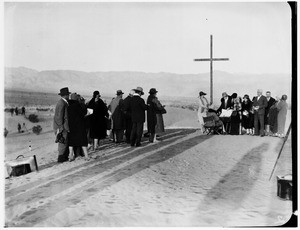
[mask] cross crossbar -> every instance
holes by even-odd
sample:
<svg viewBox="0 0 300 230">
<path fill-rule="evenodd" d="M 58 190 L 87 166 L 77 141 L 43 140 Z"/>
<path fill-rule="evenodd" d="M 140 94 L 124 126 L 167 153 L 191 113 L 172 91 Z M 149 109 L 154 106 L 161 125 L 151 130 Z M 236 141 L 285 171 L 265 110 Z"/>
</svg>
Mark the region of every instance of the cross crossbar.
<svg viewBox="0 0 300 230">
<path fill-rule="evenodd" d="M 215 61 L 227 61 L 230 59 L 228 58 L 212 58 L 214 59 L 207 58 L 204 58 L 200 59 L 194 59 L 194 61 L 212 61 L 210 60 Z"/>
</svg>

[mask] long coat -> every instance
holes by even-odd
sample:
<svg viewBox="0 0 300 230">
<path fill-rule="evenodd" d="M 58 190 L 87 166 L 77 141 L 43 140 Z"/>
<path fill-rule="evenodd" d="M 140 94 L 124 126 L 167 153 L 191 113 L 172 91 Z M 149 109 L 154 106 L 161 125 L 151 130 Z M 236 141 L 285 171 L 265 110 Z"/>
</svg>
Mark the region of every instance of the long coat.
<svg viewBox="0 0 300 230">
<path fill-rule="evenodd" d="M 248 103 L 246 103 L 243 101 L 241 106 L 242 118 L 242 126 L 246 129 L 252 129 L 254 126 L 254 116 L 252 112 L 251 113 L 252 107 L 252 103 L 249 99 Z"/>
<path fill-rule="evenodd" d="M 64 131 L 62 130 L 69 131 L 68 118 L 68 113 L 67 109 L 68 107 L 68 103 L 61 98 L 58 102 L 55 109 L 54 119 L 53 126 L 54 131 L 57 131 L 55 130 L 59 129 L 59 133 L 60 132 Z"/>
<path fill-rule="evenodd" d="M 106 133 L 107 129 L 106 124 L 106 119 L 109 115 L 108 114 L 108 110 L 104 102 L 100 99 L 96 102 L 95 101 L 94 97 L 88 104 L 88 108 L 94 109 L 93 110 L 93 114 L 90 115 L 90 138 L 95 139 L 103 139 L 105 138 L 107 134 Z"/>
<path fill-rule="evenodd" d="M 280 134 L 284 134 L 285 130 L 286 115 L 287 115 L 288 104 L 284 100 L 280 100 L 276 106 L 278 110 L 277 123 L 278 121 L 278 133 Z"/>
<path fill-rule="evenodd" d="M 112 121 L 113 119 L 112 126 L 113 130 L 123 130 L 125 127 L 125 119 L 123 111 L 123 99 L 119 97 L 115 97 L 117 98 L 113 98 L 109 106 L 110 110 L 112 114 Z"/>
<path fill-rule="evenodd" d="M 162 117 L 161 111 L 164 109 L 157 97 L 151 94 L 150 94 L 147 99 L 147 104 L 149 107 L 147 111 L 147 120 L 148 130 L 150 133 L 154 133 L 158 131 L 161 132 L 165 131 L 164 130 L 163 118 Z"/>
<path fill-rule="evenodd" d="M 145 109 L 146 111 L 148 107 L 147 106 L 145 103 L 144 99 L 143 99 L 139 96 L 138 95 L 134 95 L 130 101 L 130 107 L 132 122 L 135 123 L 144 123 L 145 121 Z"/>
<path fill-rule="evenodd" d="M 82 107 L 77 100 L 69 100 L 68 114 L 69 126 L 70 130 L 69 137 L 69 145 L 72 146 L 87 146 L 88 143 L 87 138 L 85 123 L 84 117 L 87 111 L 87 109 Z"/>
<path fill-rule="evenodd" d="M 268 101 L 267 107 L 265 109 L 265 125 L 268 124 L 269 124 L 269 111 L 272 105 L 274 105 L 276 102 L 274 98 L 272 97 L 270 97 L 270 99 Z"/>
</svg>

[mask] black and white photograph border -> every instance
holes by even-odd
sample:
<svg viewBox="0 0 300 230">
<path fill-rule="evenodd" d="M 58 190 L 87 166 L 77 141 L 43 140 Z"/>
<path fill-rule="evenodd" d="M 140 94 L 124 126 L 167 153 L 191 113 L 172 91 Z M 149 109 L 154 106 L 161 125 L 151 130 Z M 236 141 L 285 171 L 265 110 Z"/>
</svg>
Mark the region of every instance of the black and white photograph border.
<svg viewBox="0 0 300 230">
<path fill-rule="evenodd" d="M 1 227 L 37 228 L 42 227 L 181 227 L 252 228 L 286 226 L 296 227 L 298 202 L 297 147 L 297 2 L 260 2 L 146 1 L 140 2 L 120 1 L 116 2 L 104 1 L 81 2 L 77 1 L 4 1 L 1 27 L 2 59 L 2 105 L 1 124 L 5 134 L 1 140 L 3 169 L 1 173 L 3 180 Z"/>
</svg>

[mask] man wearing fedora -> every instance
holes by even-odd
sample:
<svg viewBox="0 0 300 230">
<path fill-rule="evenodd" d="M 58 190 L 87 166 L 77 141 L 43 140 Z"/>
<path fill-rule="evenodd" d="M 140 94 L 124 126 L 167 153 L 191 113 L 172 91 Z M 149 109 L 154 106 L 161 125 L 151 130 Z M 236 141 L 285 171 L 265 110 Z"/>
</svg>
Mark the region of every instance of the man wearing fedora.
<svg viewBox="0 0 300 230">
<path fill-rule="evenodd" d="M 137 147 L 141 146 L 141 140 L 143 132 L 143 128 L 145 120 L 145 111 L 148 108 L 144 101 L 145 100 L 140 97 L 144 94 L 142 87 L 136 87 L 138 88 L 134 89 L 135 92 L 130 102 L 129 108 L 131 112 L 132 124 L 132 129 L 130 138 L 131 146 L 135 146 Z"/>
<path fill-rule="evenodd" d="M 121 143 L 123 140 L 125 124 L 125 120 L 123 112 L 123 101 L 122 97 L 124 93 L 123 94 L 122 90 L 117 90 L 116 95 L 118 96 L 114 98 L 113 98 L 109 106 L 109 109 L 112 115 L 112 129 L 113 141 L 114 139 L 116 143 Z"/>
<path fill-rule="evenodd" d="M 60 88 L 60 92 L 61 93 L 57 94 L 61 96 L 61 98 L 57 103 L 55 110 L 53 127 L 56 135 L 59 133 L 61 133 L 64 139 L 64 141 L 58 143 L 58 162 L 63 162 L 68 160 L 68 134 L 69 130 L 68 119 L 68 110 L 67 112 L 68 106 L 68 101 L 70 92 L 69 91 L 68 87 L 66 87 L 61 89 Z"/>
</svg>

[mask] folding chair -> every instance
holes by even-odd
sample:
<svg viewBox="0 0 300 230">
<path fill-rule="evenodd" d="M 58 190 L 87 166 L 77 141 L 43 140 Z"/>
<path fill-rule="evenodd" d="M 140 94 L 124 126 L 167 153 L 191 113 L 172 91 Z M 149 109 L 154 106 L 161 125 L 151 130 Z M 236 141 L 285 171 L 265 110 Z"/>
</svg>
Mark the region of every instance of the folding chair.
<svg viewBox="0 0 300 230">
<path fill-rule="evenodd" d="M 221 134 L 219 130 L 222 128 L 222 124 L 220 125 L 216 125 L 216 123 L 213 116 L 209 116 L 207 117 L 203 117 L 204 123 L 204 130 L 205 128 L 204 133 L 206 133 L 207 135 L 214 134 Z"/>
</svg>

